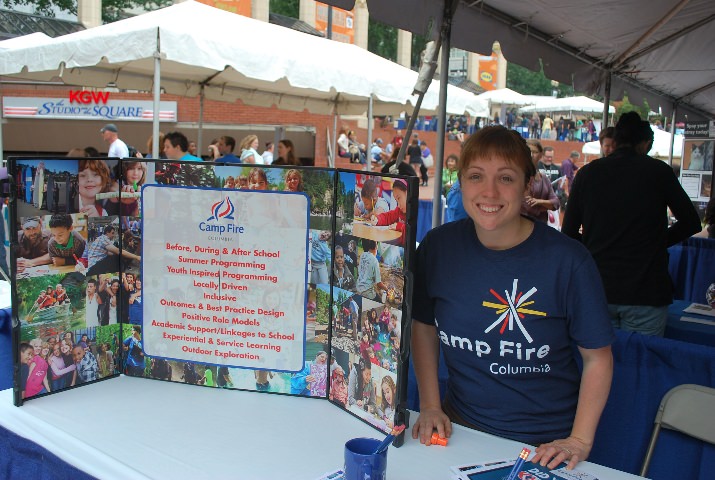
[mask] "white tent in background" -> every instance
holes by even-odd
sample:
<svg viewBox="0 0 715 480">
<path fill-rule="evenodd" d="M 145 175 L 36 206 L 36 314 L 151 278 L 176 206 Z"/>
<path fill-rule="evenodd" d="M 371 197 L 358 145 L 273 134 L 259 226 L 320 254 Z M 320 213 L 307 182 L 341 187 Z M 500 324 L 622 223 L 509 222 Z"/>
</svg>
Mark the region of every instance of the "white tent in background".
<svg viewBox="0 0 715 480">
<path fill-rule="evenodd" d="M 652 125 L 651 125 L 654 135 L 654 141 L 651 149 L 647 154 L 653 157 L 668 158 L 670 149 L 671 139 L 671 134 Z M 600 156 L 600 145 L 598 141 L 585 143 L 582 148 L 582 153 L 589 155 L 596 155 Z M 680 158 L 682 155 L 683 141 L 683 136 L 676 133 L 673 148 L 673 158 Z"/>
<path fill-rule="evenodd" d="M 488 101 L 493 104 L 508 105 L 527 105 L 533 103 L 532 100 L 525 96 L 508 88 L 503 88 L 484 92 L 476 96 L 477 98 Z"/>
<path fill-rule="evenodd" d="M 156 111 L 161 91 L 182 96 L 201 96 L 213 100 L 234 101 L 238 99 L 248 105 L 269 106 L 298 111 L 306 109 L 315 113 L 362 114 L 368 110 L 368 99 L 373 99 L 372 115 L 394 114 L 404 110 L 418 99 L 412 94 L 417 78 L 417 73 L 356 46 L 328 40 L 238 15 L 189 0 L 172 6 L 113 23 L 47 40 L 27 43 L 18 41 L 0 55 L 0 75 L 33 80 L 60 80 L 69 85 L 104 88 L 109 85 L 128 90 L 153 91 Z M 454 86 L 448 86 L 448 112 L 462 114 L 475 96 Z M 435 112 L 439 102 L 439 82 L 433 81 L 422 103 L 422 112 Z M 159 123 L 155 117 L 153 132 L 158 139 Z"/>
<path fill-rule="evenodd" d="M 42 32 L 34 32 L 34 33 L 26 35 L 20 37 L 16 37 L 0 41 L 0 49 L 6 49 L 15 48 L 23 46 L 32 46 L 41 44 L 52 40 L 52 38 Z"/>
<path fill-rule="evenodd" d="M 562 112 L 585 113 L 594 113 L 603 114 L 603 103 L 584 96 L 570 97 L 558 98 L 548 97 L 544 99 L 535 100 L 534 105 L 526 106 L 519 109 L 523 113 L 529 113 L 534 112 L 541 113 Z M 615 108 L 609 105 L 609 113 L 615 113 Z"/>
</svg>

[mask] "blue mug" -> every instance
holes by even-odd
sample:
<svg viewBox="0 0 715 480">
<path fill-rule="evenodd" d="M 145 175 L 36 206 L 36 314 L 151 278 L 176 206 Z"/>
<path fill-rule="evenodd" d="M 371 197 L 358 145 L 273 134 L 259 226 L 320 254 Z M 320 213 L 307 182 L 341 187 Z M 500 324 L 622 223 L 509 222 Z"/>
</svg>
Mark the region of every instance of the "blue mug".
<svg viewBox="0 0 715 480">
<path fill-rule="evenodd" d="M 385 480 L 386 476 L 387 460 L 387 450 L 379 454 L 373 454 L 382 441 L 372 438 L 356 438 L 346 442 L 345 447 L 344 462 L 344 476 L 345 480 Z"/>
</svg>

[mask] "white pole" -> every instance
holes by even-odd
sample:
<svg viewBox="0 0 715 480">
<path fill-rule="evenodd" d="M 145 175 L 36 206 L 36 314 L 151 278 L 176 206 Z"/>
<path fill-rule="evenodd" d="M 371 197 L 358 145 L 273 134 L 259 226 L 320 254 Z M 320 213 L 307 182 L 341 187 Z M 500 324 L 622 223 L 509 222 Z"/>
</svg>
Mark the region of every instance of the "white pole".
<svg viewBox="0 0 715 480">
<path fill-rule="evenodd" d="M 157 50 L 154 55 L 154 74 L 153 97 L 153 113 L 152 136 L 152 158 L 158 159 L 160 150 L 159 142 L 160 116 L 160 96 L 161 90 L 160 86 L 161 78 L 161 56 L 158 30 L 157 32 Z"/>
<path fill-rule="evenodd" d="M 365 144 L 366 146 L 366 163 L 365 170 L 370 171 L 373 169 L 371 164 L 372 160 L 370 151 L 372 146 L 373 126 L 373 98 L 371 93 L 369 98 L 368 105 L 367 117 L 368 123 L 367 134 L 368 138 Z"/>
</svg>

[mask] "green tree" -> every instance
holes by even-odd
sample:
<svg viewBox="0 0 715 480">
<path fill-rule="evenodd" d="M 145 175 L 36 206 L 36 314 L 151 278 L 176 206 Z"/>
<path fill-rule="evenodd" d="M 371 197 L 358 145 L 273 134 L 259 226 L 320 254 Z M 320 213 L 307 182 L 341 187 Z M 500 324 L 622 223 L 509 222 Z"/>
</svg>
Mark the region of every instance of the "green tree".
<svg viewBox="0 0 715 480">
<path fill-rule="evenodd" d="M 554 89 L 556 89 L 558 97 L 566 97 L 575 95 L 572 85 L 559 84 L 555 88 L 549 79 L 544 75 L 543 68 L 536 72 L 530 70 L 526 68 L 513 63 L 508 63 L 507 72 L 506 87 L 525 95 L 543 95 L 548 96 L 552 95 Z"/>
<path fill-rule="evenodd" d="M 620 117 L 624 114 L 628 112 L 633 111 L 637 112 L 642 119 L 647 120 L 649 117 L 650 108 L 646 100 L 644 99 L 643 105 L 640 107 L 631 103 L 626 92 L 624 93 L 621 103 L 616 110 L 616 117 L 615 121 L 617 122 Z"/>
<path fill-rule="evenodd" d="M 126 17 L 126 11 L 138 8 L 150 11 L 173 4 L 173 0 L 102 0 L 102 22 L 109 23 Z M 77 0 L 2 0 L 2 5 L 7 8 L 12 9 L 16 6 L 21 5 L 26 5 L 33 6 L 35 14 L 51 17 L 55 17 L 55 9 L 75 15 L 77 14 Z"/>
<path fill-rule="evenodd" d="M 370 17 L 368 29 L 369 33 L 368 38 L 368 51 L 395 62 L 397 58 L 397 29 L 374 20 Z M 418 60 L 419 62 L 419 53 Z"/>
<path fill-rule="evenodd" d="M 299 0 L 269 0 L 269 6 L 270 12 L 286 16 L 293 18 L 299 18 Z"/>
</svg>

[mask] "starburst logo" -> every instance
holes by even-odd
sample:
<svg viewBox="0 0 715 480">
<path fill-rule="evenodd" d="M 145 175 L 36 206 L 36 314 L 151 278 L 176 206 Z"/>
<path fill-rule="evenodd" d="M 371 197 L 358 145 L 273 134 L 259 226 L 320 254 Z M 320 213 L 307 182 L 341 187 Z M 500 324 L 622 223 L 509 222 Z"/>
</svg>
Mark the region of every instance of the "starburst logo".
<svg viewBox="0 0 715 480">
<path fill-rule="evenodd" d="M 486 334 L 501 324 L 499 332 L 502 335 L 507 328 L 511 331 L 514 330 L 515 323 L 529 343 L 533 343 L 533 339 L 529 334 L 522 322 L 526 315 L 546 316 L 545 312 L 530 309 L 525 307 L 535 304 L 534 300 L 526 301 L 537 292 L 537 288 L 533 287 L 525 293 L 518 291 L 518 279 L 514 279 L 511 295 L 506 289 L 503 297 L 497 293 L 494 289 L 490 289 L 490 293 L 500 302 L 498 303 L 487 301 L 483 301 L 482 305 L 486 307 L 494 309 L 496 314 L 499 315 L 496 321 L 489 326 L 485 331 Z"/>
<path fill-rule="evenodd" d="M 218 220 L 222 218 L 234 220 L 233 213 L 234 215 L 235 208 L 229 197 L 226 197 L 225 199 L 212 205 L 211 210 L 212 215 L 205 221 Z"/>
</svg>

